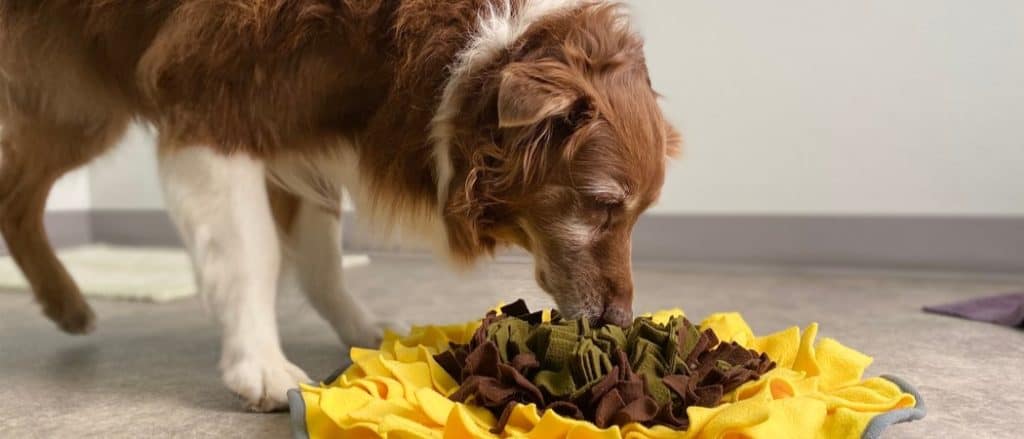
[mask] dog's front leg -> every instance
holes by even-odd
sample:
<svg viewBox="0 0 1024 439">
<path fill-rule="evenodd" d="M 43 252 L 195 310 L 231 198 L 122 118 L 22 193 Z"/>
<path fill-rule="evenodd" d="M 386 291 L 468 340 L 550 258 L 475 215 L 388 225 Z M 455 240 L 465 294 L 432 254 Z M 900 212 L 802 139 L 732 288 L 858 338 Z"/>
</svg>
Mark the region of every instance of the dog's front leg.
<svg viewBox="0 0 1024 439">
<path fill-rule="evenodd" d="M 306 374 L 287 360 L 280 346 L 275 311 L 275 296 L 280 263 L 280 249 L 266 191 L 263 163 L 242 154 L 225 156 L 204 147 L 185 148 L 165 148 L 161 151 L 160 169 L 167 205 L 193 260 L 199 288 L 207 305 L 216 316 L 223 329 L 221 361 L 220 365 L 226 385 L 243 398 L 247 408 L 256 411 L 270 411 L 285 408 L 287 390 L 309 380 Z"/>
<path fill-rule="evenodd" d="M 284 238 L 286 261 L 296 273 L 301 288 L 315 309 L 333 328 L 342 342 L 350 346 L 378 348 L 386 329 L 402 333 L 407 330 L 407 325 L 396 319 L 380 320 L 371 313 L 345 288 L 343 282 L 340 214 L 312 201 L 296 199 L 292 204 L 297 206 L 293 219 L 282 234 Z"/>
</svg>

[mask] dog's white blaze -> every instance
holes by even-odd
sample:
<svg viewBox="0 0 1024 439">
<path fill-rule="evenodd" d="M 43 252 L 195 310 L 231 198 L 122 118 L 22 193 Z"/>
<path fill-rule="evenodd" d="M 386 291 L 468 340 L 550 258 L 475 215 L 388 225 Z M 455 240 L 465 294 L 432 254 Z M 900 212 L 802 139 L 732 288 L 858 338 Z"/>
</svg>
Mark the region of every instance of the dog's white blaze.
<svg viewBox="0 0 1024 439">
<path fill-rule="evenodd" d="M 450 67 L 450 76 L 443 91 L 440 103 L 433 120 L 430 134 L 434 145 L 433 153 L 437 180 L 437 199 L 442 216 L 454 170 L 451 161 L 450 149 L 454 131 L 453 121 L 460 110 L 459 103 L 462 99 L 461 90 L 463 84 L 479 67 L 492 61 L 527 31 L 532 24 L 547 16 L 574 8 L 585 3 L 594 3 L 596 0 L 526 0 L 518 10 L 518 14 L 514 14 L 509 0 L 503 0 L 483 11 L 478 24 L 478 29 L 468 45 L 457 56 L 456 60 Z"/>
<path fill-rule="evenodd" d="M 286 392 L 298 382 L 307 381 L 308 376 L 288 361 L 280 347 L 275 312 L 275 299 L 280 260 L 280 249 L 266 190 L 264 164 L 243 154 L 225 156 L 205 147 L 175 148 L 160 155 L 159 167 L 166 203 L 193 260 L 198 285 L 207 307 L 212 309 L 223 329 L 223 344 L 220 364 L 226 385 L 242 397 L 252 410 L 269 411 L 286 405 Z"/>
<path fill-rule="evenodd" d="M 601 300 L 591 295 L 577 295 L 582 291 L 573 287 L 577 285 L 575 277 L 580 274 L 572 270 L 559 270 L 554 267 L 551 260 L 542 247 L 538 247 L 533 251 L 537 270 L 544 273 L 547 280 L 547 285 L 542 285 L 553 297 L 557 303 L 560 311 L 571 318 L 583 316 L 598 316 L 602 310 Z M 579 218 L 572 218 L 554 226 L 556 232 L 563 238 L 562 242 L 570 246 L 565 250 L 574 251 L 584 250 L 593 237 L 594 229 Z M 532 225 L 524 220 L 519 220 L 519 225 L 527 234 L 533 242 L 541 242 L 539 238 L 542 234 L 536 230 Z"/>
<path fill-rule="evenodd" d="M 594 231 L 594 227 L 579 219 L 574 218 L 562 224 L 559 228 L 562 235 L 567 242 L 579 248 L 585 247 L 593 239 Z"/>
</svg>

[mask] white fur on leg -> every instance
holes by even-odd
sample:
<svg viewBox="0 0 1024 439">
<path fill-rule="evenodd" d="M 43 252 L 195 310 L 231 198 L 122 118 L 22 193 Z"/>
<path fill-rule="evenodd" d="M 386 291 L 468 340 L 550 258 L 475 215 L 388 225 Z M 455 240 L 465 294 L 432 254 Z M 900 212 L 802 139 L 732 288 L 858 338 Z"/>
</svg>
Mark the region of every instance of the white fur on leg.
<svg viewBox="0 0 1024 439">
<path fill-rule="evenodd" d="M 208 307 L 214 312 L 223 329 L 221 364 L 225 384 L 244 399 L 247 408 L 257 411 L 271 411 L 287 406 L 286 391 L 309 379 L 306 374 L 287 360 L 281 350 L 275 315 L 275 295 L 280 262 L 280 248 L 267 197 L 263 164 L 244 155 L 223 156 L 207 148 L 193 147 L 175 150 L 160 155 L 160 169 L 167 205 L 192 257 L 200 290 Z"/>
<path fill-rule="evenodd" d="M 296 274 L 301 287 L 315 309 L 333 328 L 342 342 L 350 346 L 369 347 L 379 347 L 385 329 L 403 332 L 407 329 L 406 324 L 395 321 L 379 321 L 343 287 L 341 239 L 341 225 L 337 214 L 306 200 L 302 204 L 286 239 L 286 259 Z"/>
</svg>

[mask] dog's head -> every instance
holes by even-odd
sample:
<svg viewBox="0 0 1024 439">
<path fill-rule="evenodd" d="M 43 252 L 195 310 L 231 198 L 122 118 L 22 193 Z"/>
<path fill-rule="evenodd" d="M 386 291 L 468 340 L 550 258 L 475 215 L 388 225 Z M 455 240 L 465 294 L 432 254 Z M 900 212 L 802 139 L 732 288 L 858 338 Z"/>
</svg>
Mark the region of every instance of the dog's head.
<svg viewBox="0 0 1024 439">
<path fill-rule="evenodd" d="M 464 121 L 465 131 L 453 157 L 457 169 L 445 215 L 451 250 L 468 261 L 501 245 L 518 245 L 535 255 L 537 283 L 554 298 L 563 314 L 624 325 L 632 321 L 631 232 L 639 217 L 658 198 L 663 184 L 667 159 L 677 151 L 680 138 L 665 119 L 650 84 L 640 39 L 630 31 L 614 8 L 597 8 L 537 26 L 518 44 L 511 61 L 497 66 L 482 81 L 483 96 L 475 119 Z"/>
</svg>

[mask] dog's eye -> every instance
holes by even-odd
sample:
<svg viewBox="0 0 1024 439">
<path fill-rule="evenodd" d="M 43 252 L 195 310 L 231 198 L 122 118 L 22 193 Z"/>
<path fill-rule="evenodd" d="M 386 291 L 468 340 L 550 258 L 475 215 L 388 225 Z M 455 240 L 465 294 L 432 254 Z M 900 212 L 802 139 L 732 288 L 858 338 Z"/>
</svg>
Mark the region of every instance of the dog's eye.
<svg viewBox="0 0 1024 439">
<path fill-rule="evenodd" d="M 615 218 L 615 215 L 622 206 L 621 202 L 615 201 L 617 202 L 605 202 L 600 204 L 604 210 L 604 220 L 601 226 L 601 230 L 606 230 L 610 228 Z"/>
</svg>

